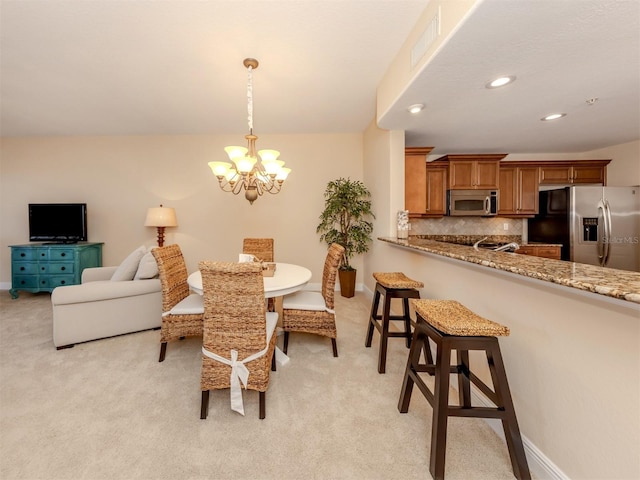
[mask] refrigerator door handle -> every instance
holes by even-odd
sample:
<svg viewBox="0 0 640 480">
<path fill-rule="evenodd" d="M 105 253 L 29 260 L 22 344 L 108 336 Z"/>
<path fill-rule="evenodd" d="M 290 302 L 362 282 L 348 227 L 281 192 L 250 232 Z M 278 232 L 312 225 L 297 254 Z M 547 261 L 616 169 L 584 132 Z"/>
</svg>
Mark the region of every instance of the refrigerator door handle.
<svg viewBox="0 0 640 480">
<path fill-rule="evenodd" d="M 604 261 L 603 266 L 606 266 L 609 261 L 610 257 L 611 241 L 612 230 L 611 211 L 609 203 L 605 199 L 604 203 L 605 211 L 604 209 L 605 217 L 605 232 L 604 245 L 605 257 Z"/>
<path fill-rule="evenodd" d="M 602 200 L 600 200 L 597 207 L 598 209 L 598 219 L 602 218 L 602 222 L 604 233 L 598 231 L 597 246 L 598 260 L 600 266 L 604 266 L 607 254 L 606 248 L 607 230 L 606 207 Z"/>
</svg>

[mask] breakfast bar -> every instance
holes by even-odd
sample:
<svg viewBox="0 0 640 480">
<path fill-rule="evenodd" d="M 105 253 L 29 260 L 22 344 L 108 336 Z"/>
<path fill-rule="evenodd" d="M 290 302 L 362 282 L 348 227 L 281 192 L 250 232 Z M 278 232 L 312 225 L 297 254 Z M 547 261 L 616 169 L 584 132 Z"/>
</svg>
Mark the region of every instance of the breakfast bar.
<svg viewBox="0 0 640 480">
<path fill-rule="evenodd" d="M 443 256 L 527 277 L 618 299 L 640 304 L 640 273 L 608 268 L 604 268 L 596 266 L 513 253 L 479 249 L 464 245 L 414 237 L 405 240 L 392 238 L 380 238 L 378 239 L 399 246 Z"/>
<path fill-rule="evenodd" d="M 401 271 L 410 277 L 424 283 L 420 298 L 456 300 L 479 315 L 509 327 L 511 334 L 500 341 L 515 407 L 532 473 L 539 478 L 592 478 L 640 478 L 640 466 L 637 455 L 640 450 L 640 273 L 599 267 L 514 253 L 491 251 L 411 235 L 407 240 L 381 236 L 372 246 L 374 260 L 370 271 Z M 472 394 L 475 403 L 482 404 L 482 393 Z M 491 382 L 489 372 L 479 372 L 483 380 Z M 499 423 L 494 427 L 497 432 L 501 429 Z"/>
</svg>

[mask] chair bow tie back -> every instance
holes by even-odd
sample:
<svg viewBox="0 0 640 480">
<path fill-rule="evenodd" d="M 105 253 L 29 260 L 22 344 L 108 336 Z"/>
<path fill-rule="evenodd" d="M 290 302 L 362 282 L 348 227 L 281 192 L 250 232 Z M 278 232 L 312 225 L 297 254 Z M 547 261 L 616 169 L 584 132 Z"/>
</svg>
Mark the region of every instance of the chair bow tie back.
<svg viewBox="0 0 640 480">
<path fill-rule="evenodd" d="M 231 359 L 230 360 L 207 350 L 206 348 L 202 347 L 202 353 L 206 356 L 221 363 L 231 366 L 230 381 L 230 397 L 231 409 L 239 413 L 244 416 L 244 410 L 241 383 L 246 389 L 250 372 L 244 364 L 250 362 L 265 355 L 269 349 L 269 343 L 266 348 L 261 351 L 251 355 L 242 360 L 238 360 L 238 352 L 233 349 L 230 352 Z"/>
</svg>

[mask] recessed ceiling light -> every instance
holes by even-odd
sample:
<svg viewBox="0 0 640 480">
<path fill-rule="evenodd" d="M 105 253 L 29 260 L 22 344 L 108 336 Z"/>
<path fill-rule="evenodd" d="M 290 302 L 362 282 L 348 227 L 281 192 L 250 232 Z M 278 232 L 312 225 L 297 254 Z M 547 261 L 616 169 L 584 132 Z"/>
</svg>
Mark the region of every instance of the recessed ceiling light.
<svg viewBox="0 0 640 480">
<path fill-rule="evenodd" d="M 501 76 L 486 84 L 485 87 L 490 89 L 494 88 L 498 88 L 506 85 L 515 81 L 516 80 L 516 76 Z"/>
<path fill-rule="evenodd" d="M 408 107 L 408 111 L 413 114 L 417 114 L 418 113 L 424 109 L 424 104 L 415 104 Z"/>
<path fill-rule="evenodd" d="M 541 121 L 549 121 L 558 119 L 562 117 L 566 116 L 566 113 L 554 113 L 541 118 Z"/>
</svg>

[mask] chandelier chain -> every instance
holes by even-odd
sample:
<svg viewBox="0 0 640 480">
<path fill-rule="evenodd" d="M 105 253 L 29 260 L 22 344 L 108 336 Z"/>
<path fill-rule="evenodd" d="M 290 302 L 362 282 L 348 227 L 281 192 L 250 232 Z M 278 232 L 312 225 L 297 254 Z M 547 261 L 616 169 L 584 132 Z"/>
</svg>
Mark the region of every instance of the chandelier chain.
<svg viewBox="0 0 640 480">
<path fill-rule="evenodd" d="M 250 66 L 247 68 L 248 72 L 247 97 L 248 122 L 250 133 L 253 129 L 253 99 L 252 76 L 252 72 L 253 68 Z"/>
</svg>

